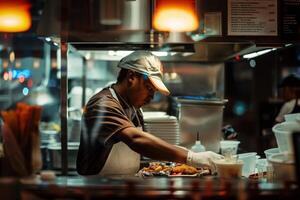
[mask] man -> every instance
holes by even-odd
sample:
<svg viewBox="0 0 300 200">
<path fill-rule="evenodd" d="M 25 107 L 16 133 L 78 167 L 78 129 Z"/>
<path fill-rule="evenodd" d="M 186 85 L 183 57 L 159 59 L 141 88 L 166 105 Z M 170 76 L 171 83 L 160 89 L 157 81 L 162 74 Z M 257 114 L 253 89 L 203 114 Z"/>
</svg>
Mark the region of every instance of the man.
<svg viewBox="0 0 300 200">
<path fill-rule="evenodd" d="M 149 52 L 145 51 L 136 51 L 122 59 L 117 66 L 121 68 L 116 84 L 104 89 L 92 97 L 87 104 L 83 114 L 80 146 L 77 158 L 77 170 L 79 174 L 86 175 L 92 175 L 99 174 L 103 175 L 112 174 L 133 174 L 138 171 L 140 164 L 140 154 L 156 160 L 169 161 L 188 164 L 197 167 L 204 166 L 211 167 L 213 164 L 213 160 L 220 159 L 222 156 L 213 152 L 195 153 L 179 147 L 170 144 L 142 130 L 143 123 L 143 119 L 140 107 L 150 102 L 153 97 L 155 92 L 158 91 L 165 95 L 169 95 L 169 91 L 162 82 L 162 65 L 159 59 Z"/>
<path fill-rule="evenodd" d="M 280 94 L 285 102 L 281 108 L 275 120 L 276 124 L 284 121 L 284 115 L 288 114 L 299 113 L 300 113 L 300 77 L 295 74 L 290 74 L 282 80 L 278 87 L 279 87 Z"/>
</svg>

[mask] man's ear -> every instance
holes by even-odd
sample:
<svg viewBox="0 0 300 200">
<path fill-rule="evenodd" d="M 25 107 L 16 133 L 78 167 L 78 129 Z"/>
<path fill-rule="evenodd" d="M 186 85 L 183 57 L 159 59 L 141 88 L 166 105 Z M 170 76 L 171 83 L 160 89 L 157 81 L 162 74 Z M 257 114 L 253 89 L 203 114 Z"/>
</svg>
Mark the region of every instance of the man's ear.
<svg viewBox="0 0 300 200">
<path fill-rule="evenodd" d="M 128 84 L 131 86 L 133 83 L 136 77 L 135 72 L 131 71 L 128 71 L 127 78 Z"/>
</svg>

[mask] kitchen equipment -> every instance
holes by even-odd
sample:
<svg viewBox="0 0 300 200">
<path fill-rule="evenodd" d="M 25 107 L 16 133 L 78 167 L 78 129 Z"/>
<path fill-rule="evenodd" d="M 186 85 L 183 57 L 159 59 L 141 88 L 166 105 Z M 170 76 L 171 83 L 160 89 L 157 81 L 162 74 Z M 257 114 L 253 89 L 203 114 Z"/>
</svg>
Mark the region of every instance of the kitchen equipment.
<svg viewBox="0 0 300 200">
<path fill-rule="evenodd" d="M 53 169 L 61 169 L 61 144 L 59 143 L 56 143 L 48 145 L 49 158 L 50 162 L 50 168 Z M 76 169 L 76 164 L 77 154 L 79 146 L 79 143 L 77 142 L 69 142 L 68 145 L 67 149 L 68 151 L 68 168 L 71 169 Z"/>
<path fill-rule="evenodd" d="M 71 90 L 71 91 L 68 97 L 70 98 L 70 107 L 78 108 L 78 109 L 82 107 L 82 102 L 83 90 L 81 86 L 74 86 Z M 93 94 L 93 90 L 92 89 L 87 87 L 86 89 L 85 87 L 86 96 L 84 104 L 86 103 Z"/>
<path fill-rule="evenodd" d="M 144 117 L 144 126 L 146 131 L 162 139 L 171 144 L 178 145 L 179 143 L 179 126 L 177 118 L 173 116 L 166 115 L 165 113 L 161 112 L 145 112 L 143 113 Z"/>
<path fill-rule="evenodd" d="M 81 118 L 74 118 L 76 117 L 68 119 L 68 141 L 71 142 L 78 142 L 80 141 L 81 125 Z"/>
<path fill-rule="evenodd" d="M 59 132 L 55 130 L 47 129 L 40 129 L 40 139 L 42 144 L 44 144 L 55 143 L 60 141 L 59 136 Z"/>
<path fill-rule="evenodd" d="M 71 142 L 79 142 L 80 140 L 81 122 L 81 118 L 82 112 L 81 108 L 72 107 L 68 107 L 68 141 Z"/>
<path fill-rule="evenodd" d="M 222 136 L 221 130 L 222 126 L 223 118 L 223 110 L 226 100 L 205 100 L 185 99 L 177 98 L 178 106 L 178 115 L 180 127 L 180 142 L 182 146 L 189 148 L 195 143 L 196 139 L 196 134 L 199 130 L 200 135 L 199 137 L 201 142 L 206 148 L 206 150 L 217 152 L 219 151 L 220 143 Z"/>
<path fill-rule="evenodd" d="M 295 122 L 282 122 L 284 123 L 275 124 L 277 125 L 273 126 L 272 130 L 274 133 L 276 138 L 277 144 L 281 153 L 282 152 L 294 153 L 292 138 L 292 133 L 295 132 L 300 131 L 300 128 L 299 123 Z"/>
</svg>

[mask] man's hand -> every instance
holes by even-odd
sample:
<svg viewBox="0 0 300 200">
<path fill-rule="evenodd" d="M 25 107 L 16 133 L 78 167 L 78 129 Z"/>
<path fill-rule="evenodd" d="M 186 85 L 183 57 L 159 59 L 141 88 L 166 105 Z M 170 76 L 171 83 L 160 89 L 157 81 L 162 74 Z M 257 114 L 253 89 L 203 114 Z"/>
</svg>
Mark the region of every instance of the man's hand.
<svg viewBox="0 0 300 200">
<path fill-rule="evenodd" d="M 222 155 L 214 153 L 215 152 L 209 151 L 201 152 L 197 153 L 190 151 L 189 150 L 187 157 L 187 164 L 196 167 L 208 167 L 213 171 L 215 170 L 215 166 L 214 161 L 217 160 L 224 158 Z"/>
</svg>

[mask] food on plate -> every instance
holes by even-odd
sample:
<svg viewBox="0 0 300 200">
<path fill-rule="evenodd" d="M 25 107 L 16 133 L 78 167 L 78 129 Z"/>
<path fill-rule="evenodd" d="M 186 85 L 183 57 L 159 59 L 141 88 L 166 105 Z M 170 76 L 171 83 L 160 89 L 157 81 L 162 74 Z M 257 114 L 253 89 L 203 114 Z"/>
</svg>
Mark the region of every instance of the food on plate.
<svg viewBox="0 0 300 200">
<path fill-rule="evenodd" d="M 189 175 L 196 174 L 201 170 L 199 170 L 194 167 L 184 164 L 177 164 L 176 166 L 172 168 L 172 172 L 171 173 L 172 175 L 176 174 L 180 174 Z"/>
<path fill-rule="evenodd" d="M 153 173 L 166 172 L 166 173 L 171 171 L 172 169 L 172 167 L 166 163 L 157 162 L 153 162 L 149 164 L 149 167 L 145 167 L 141 170 L 144 172 Z"/>
<path fill-rule="evenodd" d="M 209 175 L 211 174 L 209 169 L 199 168 L 198 169 L 194 167 L 184 164 L 168 162 L 151 162 L 148 167 L 145 167 L 140 171 L 143 176 L 192 176 L 205 175 Z"/>
</svg>

